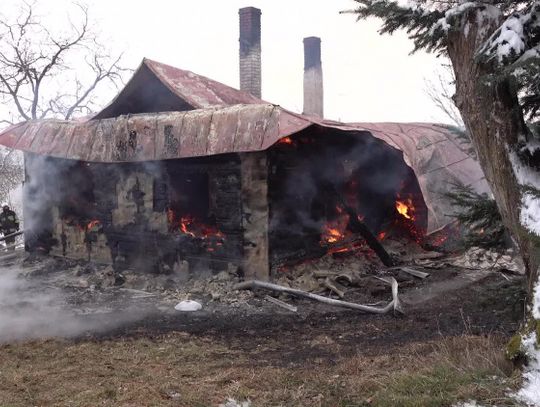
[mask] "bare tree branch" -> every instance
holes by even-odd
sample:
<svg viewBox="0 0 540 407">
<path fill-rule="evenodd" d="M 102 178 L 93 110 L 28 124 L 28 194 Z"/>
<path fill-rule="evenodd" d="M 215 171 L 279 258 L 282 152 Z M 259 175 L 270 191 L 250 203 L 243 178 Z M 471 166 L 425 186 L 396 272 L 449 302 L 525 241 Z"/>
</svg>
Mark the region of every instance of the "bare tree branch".
<svg viewBox="0 0 540 407">
<path fill-rule="evenodd" d="M 47 19 L 39 15 L 40 6 L 51 7 L 45 0 L 22 0 L 19 12 L 12 16 L 0 15 L 0 104 L 7 108 L 7 117 L 0 117 L 0 125 L 10 125 L 21 120 L 43 119 L 49 117 L 70 119 L 79 114 L 91 114 L 96 108 L 100 92 L 109 84 L 115 86 L 122 81 L 126 69 L 121 66 L 122 54 L 113 55 L 99 42 L 97 33 L 92 29 L 88 7 L 81 3 L 74 3 L 66 22 L 59 27 L 58 22 L 54 25 L 48 24 Z M 10 190 L 22 182 L 24 173 L 20 156 L 0 146 L 0 201 L 5 201 Z"/>
<path fill-rule="evenodd" d="M 437 77 L 435 81 L 426 81 L 425 91 L 428 96 L 435 105 L 456 127 L 464 128 L 464 124 L 459 111 L 453 99 L 455 91 L 455 77 L 450 65 L 446 64 L 442 64 L 442 70 L 437 73 Z"/>
<path fill-rule="evenodd" d="M 2 119 L 1 121 L 0 119 L 0 124 L 3 124 L 11 125 L 15 124 L 11 121 L 6 119 Z"/>
<path fill-rule="evenodd" d="M 126 69 L 121 66 L 122 54 L 112 57 L 98 40 L 97 35 L 91 28 L 88 7 L 81 3 L 74 3 L 75 11 L 68 18 L 70 29 L 68 33 L 57 33 L 35 12 L 43 1 L 36 0 L 31 2 L 25 1 L 16 17 L 11 19 L 0 15 L 0 96 L 6 96 L 0 103 L 15 109 L 20 119 L 27 120 L 49 117 L 61 117 L 67 119 L 81 113 L 88 114 L 94 110 L 97 90 L 106 82 L 115 85 L 121 82 Z M 75 90 L 71 93 L 65 91 L 71 82 L 75 84 Z M 62 89 L 63 93 L 59 94 L 57 89 Z"/>
</svg>

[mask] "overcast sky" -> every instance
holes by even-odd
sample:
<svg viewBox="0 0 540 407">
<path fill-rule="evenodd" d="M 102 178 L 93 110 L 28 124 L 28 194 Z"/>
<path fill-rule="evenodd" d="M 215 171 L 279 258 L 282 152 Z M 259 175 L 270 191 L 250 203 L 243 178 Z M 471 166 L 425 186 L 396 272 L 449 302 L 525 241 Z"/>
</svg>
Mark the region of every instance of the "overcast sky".
<svg viewBox="0 0 540 407">
<path fill-rule="evenodd" d="M 356 3 L 351 0 L 155 0 L 142 2 L 131 0 L 84 0 L 89 7 L 91 17 L 112 49 L 125 51 L 125 64 L 134 68 L 146 57 L 204 75 L 238 88 L 238 8 L 248 6 L 262 8 L 263 99 L 298 112 L 302 112 L 303 38 L 307 36 L 321 36 L 325 94 L 325 114 L 327 118 L 348 121 L 449 121 L 430 101 L 425 92 L 425 80 L 433 78 L 442 61 L 429 54 L 421 53 L 411 56 L 412 44 L 402 33 L 391 36 L 380 36 L 377 32 L 380 23 L 374 20 L 357 22 L 353 15 L 340 15 L 338 11 L 354 7 Z M 46 0 L 45 4 L 55 5 L 56 16 L 65 14 L 66 0 Z M 1 0 L 15 4 L 18 0 Z"/>
</svg>

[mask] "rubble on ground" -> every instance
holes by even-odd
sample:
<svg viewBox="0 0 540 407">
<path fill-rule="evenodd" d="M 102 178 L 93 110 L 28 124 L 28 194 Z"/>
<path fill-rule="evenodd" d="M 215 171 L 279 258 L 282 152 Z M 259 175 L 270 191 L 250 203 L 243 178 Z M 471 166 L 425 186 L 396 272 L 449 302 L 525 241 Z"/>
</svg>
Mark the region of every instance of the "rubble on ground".
<svg viewBox="0 0 540 407">
<path fill-rule="evenodd" d="M 478 247 L 472 247 L 460 255 L 453 256 L 448 258 L 447 263 L 456 266 L 471 269 L 478 269 L 483 270 L 490 269 L 495 271 L 499 270 L 512 272 L 522 274 L 524 269 L 522 261 L 512 248 L 503 251 L 499 251 L 491 249 L 485 249 Z"/>
<path fill-rule="evenodd" d="M 391 293 L 389 285 L 380 278 L 395 278 L 399 284 L 400 293 L 405 290 L 431 284 L 435 281 L 452 278 L 464 270 L 506 270 L 516 274 L 522 273 L 522 267 L 511 249 L 501 253 L 479 248 L 472 248 L 460 254 L 446 255 L 442 253 L 425 251 L 418 244 L 387 240 L 385 244 L 392 256 L 403 261 L 401 265 L 389 268 L 382 265 L 377 256 L 366 254 L 364 250 L 352 251 L 345 253 L 330 253 L 322 257 L 275 270 L 273 282 L 282 286 L 355 303 L 368 304 L 389 300 Z M 74 301 L 89 304 L 96 300 L 96 293 L 109 293 L 107 298 L 127 294 L 132 301 L 141 301 L 146 298 L 156 302 L 158 297 L 162 307 L 174 310 L 174 306 L 183 301 L 197 301 L 206 310 L 224 305 L 228 308 L 265 307 L 288 312 L 285 306 L 266 300 L 263 293 L 249 290 L 239 291 L 232 288 L 243 280 L 237 268 L 230 265 L 226 269 L 214 274 L 206 272 L 188 274 L 181 263 L 166 274 L 146 273 L 136 270 L 115 271 L 112 266 L 95 264 L 48 257 L 25 261 L 23 272 L 28 279 L 37 276 L 46 277 L 48 284 L 73 292 Z M 287 303 L 292 299 L 289 294 L 271 294 Z M 289 307 L 294 309 L 294 301 Z"/>
</svg>

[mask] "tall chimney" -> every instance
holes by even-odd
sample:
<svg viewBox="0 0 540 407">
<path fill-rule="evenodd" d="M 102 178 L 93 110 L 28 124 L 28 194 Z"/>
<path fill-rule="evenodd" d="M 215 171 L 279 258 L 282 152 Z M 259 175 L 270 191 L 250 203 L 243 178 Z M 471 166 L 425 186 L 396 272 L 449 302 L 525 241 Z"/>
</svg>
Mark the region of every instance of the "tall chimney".
<svg viewBox="0 0 540 407">
<path fill-rule="evenodd" d="M 253 7 L 247 7 L 239 9 L 240 23 L 240 89 L 249 93 L 261 99 L 261 10 Z"/>
<path fill-rule="evenodd" d="M 321 56 L 321 39 L 318 37 L 308 37 L 303 39 L 304 45 L 304 114 L 324 118 L 323 100 L 323 80 Z"/>
</svg>

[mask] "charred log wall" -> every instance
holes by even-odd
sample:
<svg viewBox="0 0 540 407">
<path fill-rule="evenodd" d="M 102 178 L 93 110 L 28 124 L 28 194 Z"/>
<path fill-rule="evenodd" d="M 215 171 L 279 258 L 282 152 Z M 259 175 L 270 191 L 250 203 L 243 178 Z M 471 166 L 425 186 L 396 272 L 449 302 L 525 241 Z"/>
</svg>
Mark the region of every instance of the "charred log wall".
<svg viewBox="0 0 540 407">
<path fill-rule="evenodd" d="M 243 259 L 241 213 L 241 182 L 239 157 L 234 155 L 156 162 L 107 164 L 103 163 L 88 163 L 27 154 L 25 161 L 26 175 L 24 217 L 28 219 L 26 237 L 28 251 L 43 250 L 59 256 L 113 264 L 116 269 L 135 268 L 145 271 L 163 273 L 171 272 L 181 264 L 189 263 L 190 269 L 219 270 L 233 265 L 240 266 Z M 173 210 L 180 200 L 184 203 L 183 212 L 174 214 Z M 191 190 L 178 190 L 179 185 L 189 185 L 196 184 Z M 190 224 L 176 223 L 177 219 L 190 219 Z M 197 222 L 211 223 L 211 227 L 206 225 L 200 226 Z"/>
</svg>

